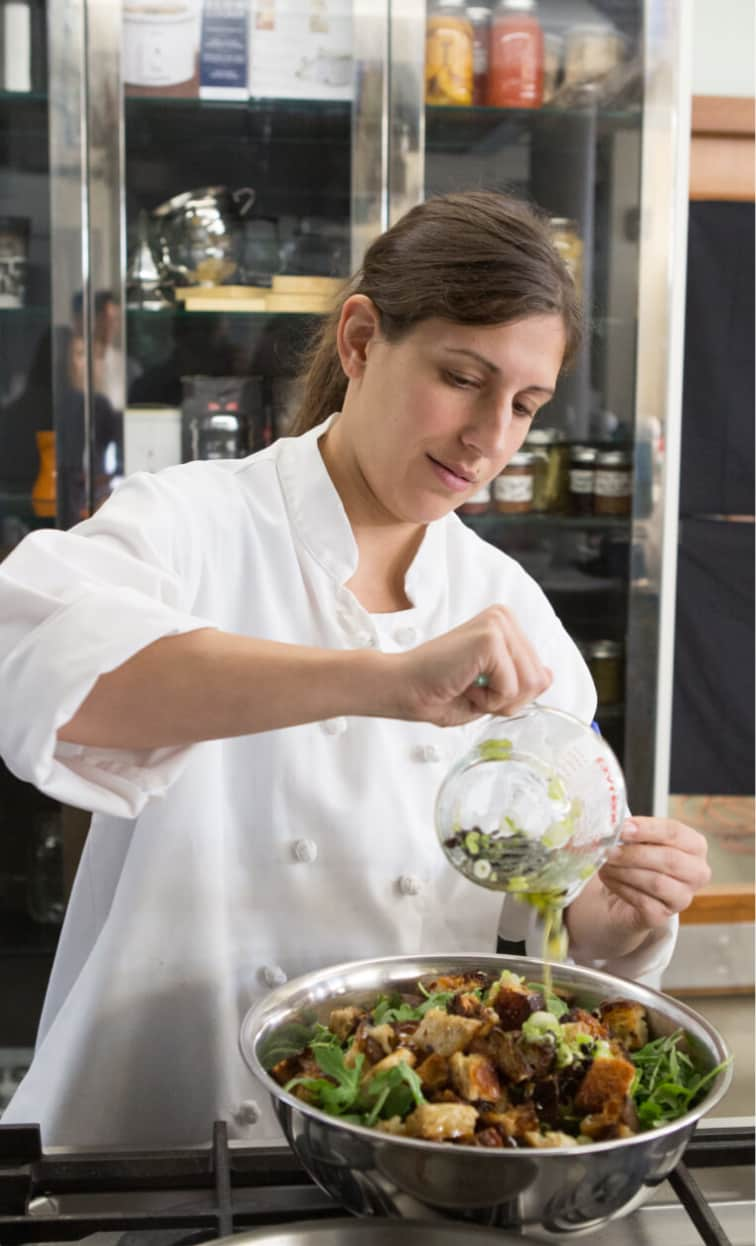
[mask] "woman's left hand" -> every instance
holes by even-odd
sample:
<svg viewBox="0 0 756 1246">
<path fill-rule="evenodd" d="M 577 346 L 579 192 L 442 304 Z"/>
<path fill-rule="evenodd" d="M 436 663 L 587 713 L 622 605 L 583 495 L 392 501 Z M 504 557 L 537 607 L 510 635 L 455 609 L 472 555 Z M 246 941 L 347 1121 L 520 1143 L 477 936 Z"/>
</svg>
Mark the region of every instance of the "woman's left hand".
<svg viewBox="0 0 756 1246">
<path fill-rule="evenodd" d="M 609 894 L 607 898 L 612 920 L 629 932 L 653 929 L 662 925 L 672 916 L 686 909 L 699 889 L 710 881 L 711 871 L 707 863 L 707 842 L 703 835 L 681 822 L 661 818 L 633 817 L 623 827 L 620 844 L 614 849 L 599 873 L 599 878 Z"/>
</svg>

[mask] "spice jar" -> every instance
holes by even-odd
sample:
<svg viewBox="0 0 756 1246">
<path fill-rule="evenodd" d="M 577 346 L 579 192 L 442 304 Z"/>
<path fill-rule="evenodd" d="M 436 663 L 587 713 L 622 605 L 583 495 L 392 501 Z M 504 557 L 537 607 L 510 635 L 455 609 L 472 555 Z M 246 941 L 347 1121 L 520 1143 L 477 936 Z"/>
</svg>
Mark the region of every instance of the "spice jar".
<svg viewBox="0 0 756 1246">
<path fill-rule="evenodd" d="M 531 512 L 534 491 L 535 469 L 535 454 L 523 450 L 514 454 L 507 465 L 495 480 L 493 486 L 494 505 L 498 512 L 510 514 Z"/>
<path fill-rule="evenodd" d="M 632 509 L 632 456 L 630 452 L 621 450 L 604 450 L 597 453 L 595 464 L 593 502 L 594 513 L 601 515 L 630 516 Z"/>
<path fill-rule="evenodd" d="M 568 477 L 569 451 L 562 432 L 557 429 L 534 429 L 528 435 L 525 442 L 525 449 L 535 455 L 534 490 L 532 508 L 535 512 L 558 513 L 566 509 L 568 497 Z"/>
<path fill-rule="evenodd" d="M 490 509 L 491 495 L 491 487 L 488 483 L 477 491 L 464 503 L 458 509 L 458 513 L 465 514 L 481 514 L 486 512 Z"/>
<path fill-rule="evenodd" d="M 489 6 L 479 5 L 467 5 L 467 16 L 472 25 L 473 33 L 473 105 L 485 105 L 487 97 L 487 84 L 488 72 L 491 12 Z"/>
<path fill-rule="evenodd" d="M 622 643 L 614 640 L 606 639 L 582 643 L 581 649 L 594 681 L 599 705 L 613 705 L 623 701 L 623 683 L 624 647 Z"/>
<path fill-rule="evenodd" d="M 454 105 L 461 106 L 473 104 L 473 26 L 468 17 L 463 0 L 435 0 L 429 9 L 426 25 L 425 98 L 426 104 Z"/>
<path fill-rule="evenodd" d="M 552 217 L 549 221 L 553 243 L 564 262 L 573 279 L 576 289 L 580 292 L 582 281 L 583 244 L 575 222 L 566 218 L 558 217 Z"/>
<path fill-rule="evenodd" d="M 597 449 L 588 446 L 576 445 L 571 448 L 569 466 L 569 499 L 571 512 L 576 515 L 589 515 L 593 513 L 594 503 L 594 478 Z"/>
<path fill-rule="evenodd" d="M 540 108 L 543 98 L 544 39 L 542 27 L 537 17 L 535 0 L 500 0 L 492 19 L 490 43 L 487 101 L 491 106 L 519 108 Z"/>
</svg>

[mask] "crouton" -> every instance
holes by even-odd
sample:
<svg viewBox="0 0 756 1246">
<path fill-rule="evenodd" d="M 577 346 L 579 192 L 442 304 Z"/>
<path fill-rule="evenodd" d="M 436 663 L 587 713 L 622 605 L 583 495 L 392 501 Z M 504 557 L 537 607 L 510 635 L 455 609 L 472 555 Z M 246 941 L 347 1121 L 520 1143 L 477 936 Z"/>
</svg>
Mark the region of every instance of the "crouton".
<svg viewBox="0 0 756 1246">
<path fill-rule="evenodd" d="M 628 1051 L 638 1050 L 648 1042 L 649 1036 L 646 1011 L 642 1005 L 631 1001 L 620 1000 L 600 1005 L 599 1010 L 601 1018 L 611 1036 L 619 1040 Z"/>
<path fill-rule="evenodd" d="M 448 1015 L 443 1009 L 433 1008 L 428 1010 L 413 1037 L 413 1041 L 417 1046 L 427 1048 L 441 1055 L 450 1056 L 458 1051 L 464 1050 L 480 1028 L 480 1022 L 475 1019 Z"/>
<path fill-rule="evenodd" d="M 578 1146 L 577 1139 L 561 1131 L 547 1131 L 542 1134 L 538 1131 L 527 1131 L 524 1135 L 524 1140 L 528 1146 L 536 1148 L 566 1147 Z"/>
<path fill-rule="evenodd" d="M 594 1059 L 581 1082 L 575 1097 L 575 1107 L 580 1111 L 591 1113 L 602 1113 L 609 1118 L 609 1114 L 619 1116 L 632 1086 L 635 1075 L 635 1069 L 632 1063 L 620 1057 Z"/>
<path fill-rule="evenodd" d="M 633 1136 L 636 1131 L 626 1124 L 616 1120 L 610 1119 L 603 1113 L 588 1114 L 581 1122 L 580 1127 L 581 1135 L 592 1141 L 614 1140 Z"/>
<path fill-rule="evenodd" d="M 432 1053 L 416 1069 L 424 1088 L 429 1091 L 442 1088 L 448 1083 L 450 1072 L 448 1059 L 436 1053 Z"/>
<path fill-rule="evenodd" d="M 501 1131 L 504 1137 L 519 1141 L 523 1141 L 527 1132 L 539 1131 L 539 1121 L 534 1106 L 531 1102 L 526 1102 L 518 1106 L 513 1106 L 502 1112 L 484 1113 L 482 1119 L 486 1125 L 493 1125 Z"/>
<path fill-rule="evenodd" d="M 407 1131 L 406 1126 L 400 1116 L 396 1115 L 388 1119 L 377 1121 L 375 1127 L 379 1131 L 393 1135 L 406 1135 Z"/>
<path fill-rule="evenodd" d="M 371 1027 L 366 1031 L 365 1035 L 366 1049 L 368 1043 L 371 1043 L 381 1050 L 382 1054 L 387 1055 L 391 1053 L 397 1046 L 397 1035 L 392 1025 L 388 1023 L 384 1023 L 380 1025 Z"/>
<path fill-rule="evenodd" d="M 405 1120 L 406 1129 L 409 1136 L 435 1141 L 443 1141 L 473 1135 L 478 1112 L 471 1104 L 443 1103 L 441 1104 L 424 1104 L 417 1107 Z"/>
<path fill-rule="evenodd" d="M 462 973 L 441 975 L 431 981 L 423 983 L 424 989 L 430 994 L 450 991 L 454 992 L 463 991 L 472 991 L 485 987 L 490 979 L 481 971 L 477 971 L 468 974 Z"/>
<path fill-rule="evenodd" d="M 506 1031 L 494 1029 L 486 1041 L 496 1067 L 510 1081 L 516 1083 L 534 1079 L 539 1080 L 545 1077 L 551 1072 L 556 1060 L 556 1045 L 550 1042 L 536 1042 L 525 1040 L 520 1032 Z"/>
<path fill-rule="evenodd" d="M 591 1013 L 581 1008 L 576 1007 L 569 1010 L 561 1019 L 562 1026 L 565 1031 L 565 1036 L 579 1034 L 586 1034 L 595 1039 L 608 1040 L 609 1032 L 606 1026 L 596 1017 Z"/>
<path fill-rule="evenodd" d="M 349 1006 L 332 1010 L 329 1019 L 328 1027 L 337 1037 L 343 1043 L 355 1029 L 361 1018 L 365 1016 L 364 1010 L 353 1006 Z"/>
<path fill-rule="evenodd" d="M 542 994 L 530 991 L 527 987 L 500 983 L 495 986 L 495 993 L 488 1001 L 498 1015 L 500 1027 L 506 1031 L 519 1029 L 532 1012 L 544 1009 L 544 1000 Z"/>
<path fill-rule="evenodd" d="M 483 1055 L 474 1055 L 466 1056 L 457 1051 L 449 1060 L 452 1084 L 463 1099 L 472 1102 L 480 1100 L 495 1101 L 501 1093 L 499 1078 L 491 1061 Z"/>
<path fill-rule="evenodd" d="M 367 1068 L 361 1079 L 361 1084 L 364 1085 L 379 1073 L 394 1067 L 401 1063 L 406 1063 L 412 1067 L 416 1064 L 416 1057 L 414 1053 L 406 1048 L 398 1048 L 375 1064 Z"/>
</svg>

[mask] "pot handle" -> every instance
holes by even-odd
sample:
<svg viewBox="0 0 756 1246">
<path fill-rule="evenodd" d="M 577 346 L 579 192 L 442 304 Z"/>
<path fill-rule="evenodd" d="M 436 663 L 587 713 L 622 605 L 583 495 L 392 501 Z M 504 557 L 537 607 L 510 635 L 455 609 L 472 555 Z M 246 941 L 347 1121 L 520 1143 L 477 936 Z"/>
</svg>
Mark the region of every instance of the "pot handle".
<svg viewBox="0 0 756 1246">
<path fill-rule="evenodd" d="M 232 197 L 235 203 L 240 204 L 240 215 L 244 216 L 250 209 L 255 201 L 256 193 L 253 188 L 243 187 L 232 192 Z"/>
</svg>

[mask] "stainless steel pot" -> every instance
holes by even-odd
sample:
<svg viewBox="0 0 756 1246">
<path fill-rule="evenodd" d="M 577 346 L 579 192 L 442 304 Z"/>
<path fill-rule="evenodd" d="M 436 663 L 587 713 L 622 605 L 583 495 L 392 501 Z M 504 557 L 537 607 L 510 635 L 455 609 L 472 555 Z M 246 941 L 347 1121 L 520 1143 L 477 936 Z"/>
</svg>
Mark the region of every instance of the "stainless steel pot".
<svg viewBox="0 0 756 1246">
<path fill-rule="evenodd" d="M 525 1228 L 531 1235 L 547 1240 L 596 1227 L 637 1208 L 677 1164 L 699 1118 L 710 1111 L 726 1091 L 732 1073 L 727 1067 L 715 1078 L 701 1104 L 674 1123 L 625 1139 L 564 1148 L 501 1150 L 443 1145 L 384 1133 L 339 1121 L 286 1093 L 266 1071 L 281 1057 L 280 1042 L 293 1038 L 316 1019 L 326 1023 L 332 1005 L 371 1004 L 379 993 L 413 988 L 417 980 L 445 973 L 481 969 L 497 976 L 504 967 L 535 981 L 542 977 L 543 962 L 522 957 L 441 955 L 391 958 L 349 963 L 305 975 L 280 987 L 250 1010 L 241 1026 L 240 1043 L 244 1060 L 270 1093 L 278 1119 L 296 1155 L 321 1187 L 357 1216 L 393 1216 L 419 1221 L 452 1219 L 509 1229 Z M 720 1034 L 701 1016 L 677 1001 L 628 980 L 574 966 L 553 966 L 555 984 L 571 990 L 579 1004 L 590 1009 L 603 1000 L 625 998 L 645 1005 L 653 1035 L 658 1036 L 682 1027 L 687 1033 L 692 1056 L 705 1069 L 725 1061 L 729 1054 Z"/>
<path fill-rule="evenodd" d="M 501 1233 L 467 1225 L 412 1223 L 403 1220 L 400 1239 L 394 1220 L 355 1221 L 343 1218 L 271 1227 L 245 1232 L 217 1241 L 214 1246 L 506 1246 L 507 1239 L 514 1246 L 522 1239 L 513 1235 L 506 1237 Z"/>
</svg>

